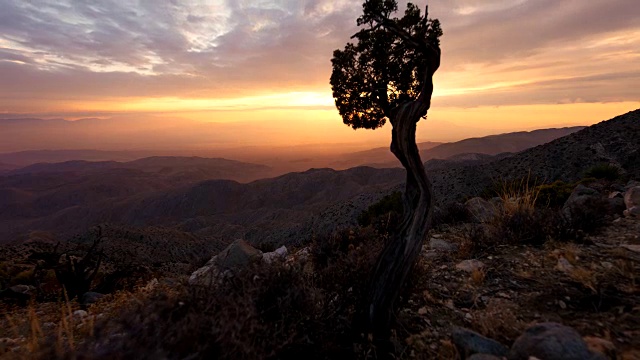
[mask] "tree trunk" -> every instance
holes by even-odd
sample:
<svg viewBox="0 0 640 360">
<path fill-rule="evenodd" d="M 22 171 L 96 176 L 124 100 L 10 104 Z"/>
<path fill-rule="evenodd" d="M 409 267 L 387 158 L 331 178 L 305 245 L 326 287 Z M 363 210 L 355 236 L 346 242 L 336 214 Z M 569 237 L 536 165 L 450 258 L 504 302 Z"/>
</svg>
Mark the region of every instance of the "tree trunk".
<svg viewBox="0 0 640 360">
<path fill-rule="evenodd" d="M 391 151 L 400 161 L 406 170 L 406 188 L 403 195 L 404 211 L 403 220 L 394 236 L 384 248 L 379 258 L 370 283 L 368 303 L 368 316 L 369 328 L 377 339 L 384 339 L 388 337 L 392 320 L 394 304 L 407 277 L 421 250 L 424 239 L 431 223 L 433 205 L 432 196 L 432 186 L 425 172 L 415 140 L 416 124 L 427 111 L 431 102 L 419 100 L 408 102 L 399 107 L 391 120 L 393 128 L 392 133 Z M 429 90 L 429 99 L 431 94 Z"/>
</svg>

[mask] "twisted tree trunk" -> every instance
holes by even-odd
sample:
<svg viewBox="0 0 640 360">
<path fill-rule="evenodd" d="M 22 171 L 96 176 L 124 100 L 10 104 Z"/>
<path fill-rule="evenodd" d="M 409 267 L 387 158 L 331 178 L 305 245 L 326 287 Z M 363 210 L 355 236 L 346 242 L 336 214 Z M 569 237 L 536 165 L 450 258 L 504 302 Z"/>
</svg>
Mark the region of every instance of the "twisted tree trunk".
<svg viewBox="0 0 640 360">
<path fill-rule="evenodd" d="M 432 186 L 426 174 L 415 139 L 417 122 L 426 114 L 429 108 L 433 87 L 432 81 L 433 71 L 427 73 L 420 96 L 417 100 L 404 103 L 396 110 L 391 118 L 393 128 L 392 133 L 391 151 L 399 160 L 407 171 L 406 178 L 406 187 L 403 196 L 404 213 L 403 220 L 396 233 L 383 250 L 378 260 L 370 285 L 368 307 L 368 319 L 370 331 L 379 339 L 384 339 L 388 337 L 393 315 L 394 304 L 407 277 L 421 250 L 423 242 L 431 224 L 433 205 L 433 195 Z"/>
</svg>

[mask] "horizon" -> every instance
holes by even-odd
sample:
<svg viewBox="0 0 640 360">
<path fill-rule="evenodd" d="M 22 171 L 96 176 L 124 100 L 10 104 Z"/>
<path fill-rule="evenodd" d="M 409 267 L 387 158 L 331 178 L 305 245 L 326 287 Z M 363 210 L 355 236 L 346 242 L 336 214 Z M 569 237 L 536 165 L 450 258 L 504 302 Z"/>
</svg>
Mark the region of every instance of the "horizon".
<svg viewBox="0 0 640 360">
<path fill-rule="evenodd" d="M 390 125 L 376 131 L 354 131 L 343 124 L 334 105 L 329 84 L 332 50 L 343 47 L 357 28 L 354 20 L 361 9 L 360 2 L 332 1 L 265 1 L 258 4 L 212 0 L 159 5 L 140 2 L 126 6 L 114 1 L 89 4 L 46 2 L 40 6 L 9 0 L 0 6 L 0 119 L 15 118 L 64 119 L 70 121 L 88 118 L 112 119 L 113 125 L 77 131 L 76 137 L 65 137 L 65 129 L 3 129 L 1 153 L 31 149 L 83 149 L 79 136 L 97 139 L 95 150 L 221 149 L 254 147 L 323 146 L 342 144 L 344 150 L 388 146 Z M 640 107 L 635 85 L 640 79 L 640 70 L 633 66 L 640 57 L 640 26 L 634 20 L 633 1 L 599 1 L 561 4 L 523 0 L 430 2 L 430 16 L 441 20 L 444 31 L 442 39 L 443 63 L 436 75 L 433 103 L 427 119 L 418 124 L 417 141 L 451 142 L 473 137 L 539 129 L 592 125 Z M 400 12 L 408 2 L 400 1 Z"/>
</svg>

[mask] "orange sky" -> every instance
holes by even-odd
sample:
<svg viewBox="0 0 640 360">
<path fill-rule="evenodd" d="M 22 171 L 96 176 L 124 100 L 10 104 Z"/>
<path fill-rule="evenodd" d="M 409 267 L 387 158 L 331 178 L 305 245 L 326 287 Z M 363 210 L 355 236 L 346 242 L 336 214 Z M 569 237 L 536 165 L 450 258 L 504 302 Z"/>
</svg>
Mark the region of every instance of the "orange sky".
<svg viewBox="0 0 640 360">
<path fill-rule="evenodd" d="M 140 1 L 126 6 L 116 0 L 82 4 L 68 0 L 35 4 L 18 0 L 7 0 L 0 3 L 0 119 L 25 117 L 79 119 L 87 117 L 141 119 L 151 122 L 170 117 L 176 125 L 202 122 L 246 124 L 241 131 L 225 133 L 226 138 L 211 141 L 210 146 L 273 145 L 323 143 L 356 143 L 381 144 L 388 141 L 388 129 L 355 132 L 342 124 L 333 104 L 329 83 L 331 51 L 344 45 L 355 31 L 361 2 L 348 0 L 236 0 L 182 1 L 177 4 Z M 502 132 L 573 125 L 589 125 L 640 107 L 640 23 L 635 0 L 552 1 L 548 0 L 444 0 L 431 2 L 431 16 L 440 18 L 445 34 L 442 39 L 443 65 L 436 75 L 434 98 L 428 120 L 419 127 L 418 140 L 447 141 Z M 117 127 L 136 127 L 133 122 L 113 121 Z"/>
</svg>

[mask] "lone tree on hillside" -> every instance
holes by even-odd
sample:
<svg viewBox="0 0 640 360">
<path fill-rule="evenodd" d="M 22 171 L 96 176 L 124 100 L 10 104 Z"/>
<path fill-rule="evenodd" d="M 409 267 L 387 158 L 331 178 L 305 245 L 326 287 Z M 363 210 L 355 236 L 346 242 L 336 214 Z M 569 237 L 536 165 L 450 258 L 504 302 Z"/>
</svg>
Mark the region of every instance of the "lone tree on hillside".
<svg viewBox="0 0 640 360">
<path fill-rule="evenodd" d="M 333 70 L 330 81 L 336 106 L 345 123 L 353 128 L 375 129 L 384 125 L 388 119 L 392 125 L 392 139 L 390 149 L 406 169 L 406 187 L 403 195 L 404 215 L 396 235 L 385 247 L 379 258 L 371 280 L 366 313 L 369 330 L 379 337 L 386 337 L 391 326 L 393 306 L 410 270 L 418 256 L 425 236 L 430 226 L 433 211 L 432 186 L 425 172 L 415 140 L 417 122 L 427 115 L 433 90 L 432 78 L 440 64 L 439 38 L 442 34 L 439 20 L 428 18 L 428 6 L 423 14 L 416 5 L 409 3 L 402 17 L 392 17 L 398 10 L 397 0 L 366 0 L 363 4 L 363 13 L 356 21 L 361 28 L 351 39 L 356 39 L 355 43 L 347 43 L 344 49 L 335 51 L 332 60 Z"/>
</svg>

